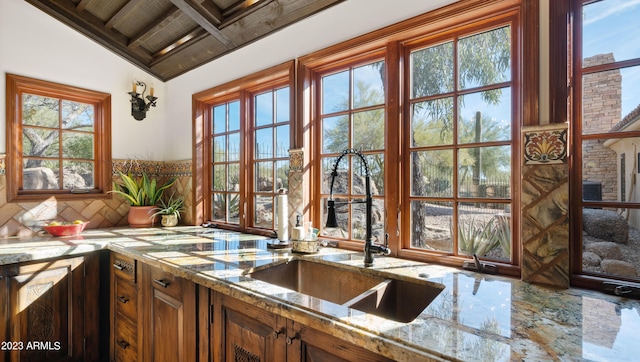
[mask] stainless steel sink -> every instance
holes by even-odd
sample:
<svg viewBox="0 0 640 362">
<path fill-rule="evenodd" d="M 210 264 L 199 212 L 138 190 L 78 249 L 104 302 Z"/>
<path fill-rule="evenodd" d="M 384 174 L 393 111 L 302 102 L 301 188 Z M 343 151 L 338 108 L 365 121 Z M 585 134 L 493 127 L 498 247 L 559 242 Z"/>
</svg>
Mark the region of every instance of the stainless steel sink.
<svg viewBox="0 0 640 362">
<path fill-rule="evenodd" d="M 384 277 L 363 273 L 355 270 L 303 260 L 293 260 L 286 263 L 280 264 L 248 274 L 247 276 L 321 299 L 338 304 L 344 304 L 384 281 Z"/>
<path fill-rule="evenodd" d="M 411 322 L 438 296 L 445 286 L 442 284 L 416 279 L 409 280 L 390 278 L 368 272 L 367 269 L 353 269 L 304 260 L 293 260 L 286 263 L 279 264 L 247 274 L 247 276 L 256 279 L 301 293 L 338 304 L 347 306 L 353 309 L 403 323 Z"/>
</svg>

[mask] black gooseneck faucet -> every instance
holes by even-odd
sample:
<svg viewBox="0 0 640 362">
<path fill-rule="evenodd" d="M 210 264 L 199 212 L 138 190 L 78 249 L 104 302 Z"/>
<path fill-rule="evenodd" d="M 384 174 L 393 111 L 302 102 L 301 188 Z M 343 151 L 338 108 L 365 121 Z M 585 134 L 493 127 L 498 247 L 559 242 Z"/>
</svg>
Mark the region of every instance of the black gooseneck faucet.
<svg viewBox="0 0 640 362">
<path fill-rule="evenodd" d="M 335 202 L 333 199 L 333 188 L 339 163 L 344 156 L 348 154 L 358 155 L 365 168 L 365 185 L 366 189 L 365 194 L 366 214 L 366 230 L 364 250 L 364 267 L 372 267 L 374 260 L 374 253 L 377 254 L 389 255 L 391 251 L 386 245 L 373 244 L 372 221 L 372 206 L 373 200 L 371 192 L 370 179 L 370 174 L 368 164 L 364 156 L 359 150 L 352 148 L 348 148 L 343 151 L 334 164 L 331 175 L 330 191 L 328 203 L 327 218 L 326 228 L 334 228 L 338 226 L 336 218 L 335 207 Z M 356 200 L 350 203 L 358 203 Z"/>
</svg>

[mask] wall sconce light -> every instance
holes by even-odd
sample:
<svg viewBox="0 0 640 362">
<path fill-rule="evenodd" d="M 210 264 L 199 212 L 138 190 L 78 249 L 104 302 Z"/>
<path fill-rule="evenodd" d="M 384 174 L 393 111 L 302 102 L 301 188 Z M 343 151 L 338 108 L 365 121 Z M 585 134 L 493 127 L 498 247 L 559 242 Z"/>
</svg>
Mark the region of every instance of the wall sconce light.
<svg viewBox="0 0 640 362">
<path fill-rule="evenodd" d="M 145 103 L 144 99 L 144 95 L 146 91 L 146 83 L 138 81 L 134 81 L 132 84 L 132 91 L 127 93 L 131 95 L 130 103 L 131 101 L 131 113 L 134 118 L 139 121 L 143 120 L 146 116 L 146 112 L 148 111 L 151 106 L 155 107 L 156 103 L 157 97 L 154 97 L 154 89 L 152 86 L 150 89 L 150 94 L 145 98 L 150 102 Z M 144 87 L 141 96 L 137 91 L 138 86 Z"/>
</svg>

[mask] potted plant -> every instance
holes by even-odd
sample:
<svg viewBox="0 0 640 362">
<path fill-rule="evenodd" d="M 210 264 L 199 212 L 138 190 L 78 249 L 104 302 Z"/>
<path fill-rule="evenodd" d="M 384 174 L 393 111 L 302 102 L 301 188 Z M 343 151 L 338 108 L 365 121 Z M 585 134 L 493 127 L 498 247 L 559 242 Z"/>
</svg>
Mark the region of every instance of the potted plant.
<svg viewBox="0 0 640 362">
<path fill-rule="evenodd" d="M 154 217 L 161 216 L 161 225 L 167 227 L 171 227 L 177 225 L 178 221 L 181 216 L 181 214 L 184 210 L 184 200 L 180 197 L 174 197 L 173 193 L 166 202 L 162 198 L 160 201 L 158 206 L 153 209 L 156 211 L 153 215 Z"/>
<path fill-rule="evenodd" d="M 172 186 L 176 182 L 176 177 L 172 177 L 164 183 L 158 183 L 157 179 L 149 176 L 145 173 L 138 177 L 134 176 L 130 173 L 126 174 L 118 172 L 120 179 L 120 183 L 114 181 L 112 192 L 119 195 L 129 202 L 130 206 L 128 217 L 128 222 L 131 227 L 148 227 L 153 225 L 155 220 L 153 214 L 154 209 L 161 200 L 165 190 Z"/>
</svg>

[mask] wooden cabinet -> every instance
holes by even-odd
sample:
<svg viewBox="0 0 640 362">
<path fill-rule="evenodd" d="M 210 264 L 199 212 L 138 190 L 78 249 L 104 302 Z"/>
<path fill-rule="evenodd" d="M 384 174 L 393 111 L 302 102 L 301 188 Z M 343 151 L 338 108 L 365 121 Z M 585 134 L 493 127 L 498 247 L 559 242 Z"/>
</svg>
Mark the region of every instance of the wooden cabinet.
<svg viewBox="0 0 640 362">
<path fill-rule="evenodd" d="M 214 303 L 214 328 L 212 345 L 218 347 L 217 352 L 214 348 L 214 361 L 284 361 L 286 357 L 286 324 L 281 317 L 251 305 L 215 292 Z"/>
<path fill-rule="evenodd" d="M 197 314 L 195 284 L 185 279 L 180 278 L 162 270 L 148 265 L 143 265 L 142 283 L 144 290 L 142 295 L 144 299 L 142 311 L 145 324 L 142 332 L 144 336 L 144 360 L 158 362 L 164 361 L 171 362 L 191 362 L 197 360 L 197 345 L 196 320 Z"/>
<path fill-rule="evenodd" d="M 266 311 L 260 308 L 219 293 L 213 293 L 213 321 L 211 346 L 218 346 L 218 350 L 213 349 L 213 361 L 263 361 L 362 361 L 391 361 L 391 360 L 358 346 L 343 341 L 331 335 Z"/>
<path fill-rule="evenodd" d="M 0 331 L 0 348 L 0 360 L 7 361 L 97 361 L 102 358 L 101 341 L 105 339 L 106 335 L 101 336 L 100 319 L 101 302 L 100 293 L 100 253 L 95 253 L 90 255 L 28 263 L 13 264 L 0 267 L 0 304 L 0 319 L 4 324 Z"/>
<path fill-rule="evenodd" d="M 110 274 L 111 291 L 110 295 L 111 307 L 111 323 L 110 354 L 112 361 L 122 361 L 133 362 L 138 361 L 140 341 L 140 334 L 139 329 L 140 325 L 138 316 L 140 308 L 140 304 L 141 300 L 138 296 L 139 284 L 139 274 L 137 261 L 131 258 L 115 253 L 111 253 Z"/>
</svg>

